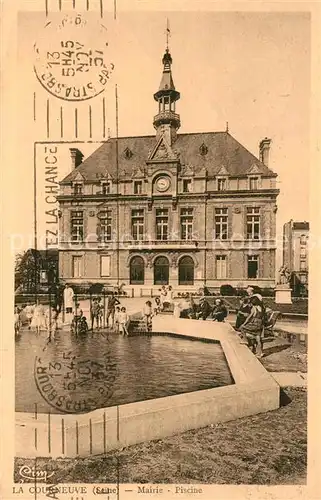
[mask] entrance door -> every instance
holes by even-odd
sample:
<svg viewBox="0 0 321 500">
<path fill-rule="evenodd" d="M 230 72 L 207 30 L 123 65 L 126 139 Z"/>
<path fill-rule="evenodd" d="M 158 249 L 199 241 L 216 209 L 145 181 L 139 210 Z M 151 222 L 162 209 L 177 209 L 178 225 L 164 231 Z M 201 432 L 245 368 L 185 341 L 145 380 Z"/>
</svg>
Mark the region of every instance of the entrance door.
<svg viewBox="0 0 321 500">
<path fill-rule="evenodd" d="M 139 256 L 136 256 L 131 259 L 130 264 L 130 284 L 144 284 L 144 263 L 143 258 Z"/>
<path fill-rule="evenodd" d="M 154 284 L 157 285 L 168 285 L 169 279 L 169 262 L 167 258 L 165 257 L 157 257 L 154 263 Z"/>
<path fill-rule="evenodd" d="M 192 258 L 188 256 L 187 256 L 180 258 L 179 265 L 179 285 L 194 285 L 194 262 Z"/>
</svg>

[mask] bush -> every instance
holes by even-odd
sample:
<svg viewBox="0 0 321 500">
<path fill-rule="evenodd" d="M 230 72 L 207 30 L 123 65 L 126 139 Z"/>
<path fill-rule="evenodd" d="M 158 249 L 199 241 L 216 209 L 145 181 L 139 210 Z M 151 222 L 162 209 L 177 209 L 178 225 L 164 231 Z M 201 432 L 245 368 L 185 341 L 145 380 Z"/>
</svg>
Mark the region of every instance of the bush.
<svg viewBox="0 0 321 500">
<path fill-rule="evenodd" d="M 98 295 L 102 294 L 104 288 L 104 284 L 102 283 L 95 283 L 89 286 L 88 292 L 93 295 Z"/>
<path fill-rule="evenodd" d="M 225 296 L 231 296 L 236 295 L 236 290 L 233 286 L 229 284 L 224 284 L 226 285 L 221 285 L 220 290 L 220 295 Z"/>
<path fill-rule="evenodd" d="M 264 297 L 274 297 L 275 293 L 274 289 L 272 288 L 263 288 L 261 292 L 261 295 Z"/>
</svg>

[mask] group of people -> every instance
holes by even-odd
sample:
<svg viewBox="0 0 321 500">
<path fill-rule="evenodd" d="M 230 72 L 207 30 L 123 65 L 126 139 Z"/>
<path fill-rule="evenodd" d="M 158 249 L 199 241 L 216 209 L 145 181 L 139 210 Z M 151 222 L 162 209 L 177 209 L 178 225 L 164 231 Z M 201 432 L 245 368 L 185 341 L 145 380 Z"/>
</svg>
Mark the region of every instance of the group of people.
<svg viewBox="0 0 321 500">
<path fill-rule="evenodd" d="M 14 313 L 14 326 L 15 334 L 18 335 L 25 319 L 25 321 L 29 330 L 35 330 L 36 333 L 39 334 L 41 330 L 45 330 L 54 334 L 57 329 L 57 310 L 53 307 L 45 308 L 43 304 L 37 299 L 35 305 L 29 302 L 25 305 L 20 306 L 15 306 Z"/>
<path fill-rule="evenodd" d="M 215 301 L 214 305 L 212 307 L 205 296 L 201 297 L 198 304 L 194 300 L 192 296 L 188 293 L 186 293 L 180 302 L 175 303 L 174 308 L 174 316 L 182 318 L 198 319 L 205 320 L 210 319 L 214 321 L 223 322 L 226 318 L 228 314 L 228 310 L 222 298 L 218 298 Z"/>
<path fill-rule="evenodd" d="M 197 304 L 190 293 L 186 293 L 179 301 L 173 300 L 173 291 L 171 286 L 162 286 L 159 296 L 155 297 L 153 301 L 147 300 L 143 309 L 143 316 L 146 323 L 147 331 L 151 330 L 152 322 L 152 317 L 167 309 L 173 308 L 175 317 L 217 321 L 224 322 L 228 314 L 228 310 L 222 298 L 216 298 L 214 305 L 212 307 L 204 295 Z M 254 288 L 250 286 L 246 289 L 247 295 L 240 299 L 240 306 L 237 312 L 235 330 L 240 334 L 242 342 L 247 344 L 257 356 L 262 357 L 262 339 L 266 328 L 270 326 L 269 322 L 272 320 L 273 311 L 265 307 L 261 295 L 254 292 Z M 129 317 L 125 307 L 121 306 L 119 299 L 112 293 L 103 304 L 101 296 L 96 296 L 91 300 L 90 311 L 91 329 L 93 333 L 95 325 L 98 331 L 105 326 L 124 335 L 128 335 L 128 329 Z M 21 307 L 15 306 L 15 333 L 18 334 L 24 319 L 27 323 L 29 329 L 34 329 L 38 335 L 41 329 L 47 330 L 49 336 L 54 335 L 57 330 L 57 322 L 60 311 L 57 306 L 51 306 L 47 308 L 37 300 L 35 304 L 29 303 Z M 79 303 L 76 302 L 73 289 L 67 284 L 64 290 L 64 310 L 67 315 L 72 313 L 71 330 L 76 333 L 87 333 L 89 329 L 87 322 Z"/>
<path fill-rule="evenodd" d="M 102 303 L 101 297 L 95 297 L 92 301 L 90 310 L 91 322 L 91 328 L 94 332 L 94 326 L 96 322 L 97 330 L 99 330 L 103 327 L 104 319 L 104 314 L 107 328 L 111 328 L 119 333 L 121 333 L 124 335 L 128 335 L 128 325 L 129 317 L 125 306 L 121 306 L 119 299 L 113 294 L 107 298 L 106 315 L 104 310 L 104 306 Z"/>
<path fill-rule="evenodd" d="M 63 307 L 58 308 L 56 304 L 46 307 L 40 303 L 39 298 L 33 305 L 30 301 L 25 305 L 20 306 L 15 306 L 14 315 L 14 324 L 15 334 L 18 335 L 22 324 L 26 323 L 29 330 L 35 330 L 38 335 L 41 330 L 46 330 L 49 336 L 54 335 L 58 328 L 58 317 L 62 309 L 67 317 L 71 315 L 70 322 L 70 328 L 73 333 L 87 333 L 89 329 L 86 317 L 83 312 L 71 286 L 66 283 L 63 294 Z M 128 329 L 127 329 L 129 318 L 125 307 L 121 307 L 120 302 L 113 292 L 107 298 L 104 305 L 100 296 L 94 297 L 91 302 L 90 309 L 91 330 L 94 331 L 95 325 L 99 331 L 105 325 L 128 336 Z"/>
<path fill-rule="evenodd" d="M 213 308 L 209 303 L 205 297 L 201 298 L 198 305 L 194 300 L 191 294 L 187 293 L 184 294 L 180 301 L 173 300 L 173 291 L 170 285 L 167 289 L 164 285 L 160 290 L 160 296 L 155 297 L 153 303 L 150 299 L 144 304 L 143 313 L 143 317 L 148 331 L 151 330 L 153 316 L 154 316 L 173 307 L 173 311 L 174 317 L 206 320 L 208 318 L 220 322 L 224 321 L 228 314 L 228 311 L 222 299 L 217 298 Z"/>
</svg>

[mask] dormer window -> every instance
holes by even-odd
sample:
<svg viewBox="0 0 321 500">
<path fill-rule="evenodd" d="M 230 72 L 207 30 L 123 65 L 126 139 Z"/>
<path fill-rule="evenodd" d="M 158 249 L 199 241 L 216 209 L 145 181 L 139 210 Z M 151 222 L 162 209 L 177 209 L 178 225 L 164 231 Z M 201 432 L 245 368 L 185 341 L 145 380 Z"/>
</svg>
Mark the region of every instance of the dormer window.
<svg viewBox="0 0 321 500">
<path fill-rule="evenodd" d="M 208 149 L 206 145 L 203 142 L 199 149 L 201 155 L 204 156 L 208 153 Z"/>
<path fill-rule="evenodd" d="M 252 191 L 254 191 L 260 189 L 261 185 L 261 176 L 257 175 L 250 175 L 248 179 L 248 189 Z"/>
<path fill-rule="evenodd" d="M 250 177 L 249 180 L 249 189 L 251 190 L 255 190 L 259 189 L 259 177 L 255 176 L 257 177 Z"/>
<path fill-rule="evenodd" d="M 192 192 L 192 180 L 190 179 L 183 179 L 183 191 L 184 193 L 188 193 Z"/>
<path fill-rule="evenodd" d="M 133 152 L 127 147 L 124 152 L 124 155 L 127 160 L 131 159 L 133 155 Z"/>
<path fill-rule="evenodd" d="M 138 194 L 138 195 L 142 194 L 143 182 L 140 180 L 135 180 L 134 183 L 134 194 Z"/>
<path fill-rule="evenodd" d="M 220 191 L 226 191 L 227 189 L 227 179 L 225 178 L 218 178 L 217 181 L 217 190 Z"/>
<path fill-rule="evenodd" d="M 83 184 L 81 183 L 76 183 L 73 185 L 74 195 L 81 195 L 83 192 Z"/>
<path fill-rule="evenodd" d="M 101 183 L 102 189 L 101 191 L 103 195 L 106 195 L 111 193 L 111 181 L 105 181 Z"/>
</svg>

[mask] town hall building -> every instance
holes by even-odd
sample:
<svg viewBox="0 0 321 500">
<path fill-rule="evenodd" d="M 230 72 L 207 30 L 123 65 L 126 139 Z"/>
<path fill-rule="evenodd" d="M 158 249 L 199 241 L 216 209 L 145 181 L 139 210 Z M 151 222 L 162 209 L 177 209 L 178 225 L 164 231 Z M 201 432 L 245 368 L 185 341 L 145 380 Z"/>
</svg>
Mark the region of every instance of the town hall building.
<svg viewBox="0 0 321 500">
<path fill-rule="evenodd" d="M 275 283 L 276 220 L 277 175 L 268 168 L 270 140 L 266 138 L 259 143 L 259 159 L 241 145 L 228 131 L 179 134 L 180 122 L 177 106 L 180 96 L 174 85 L 172 74 L 172 58 L 167 48 L 162 60 L 163 71 L 159 88 L 153 96 L 158 106 L 153 121 L 155 135 L 128 137 L 110 138 L 83 162 L 81 152 L 71 148 L 73 170 L 63 179 L 59 198 L 60 216 L 59 270 L 61 279 L 71 284 L 86 283 L 124 284 L 136 294 L 145 289 L 158 288 L 164 284 L 171 284 L 176 291 L 198 289 L 203 286 L 218 288 L 223 284 L 243 286 L 253 283 L 262 287 L 273 287 Z"/>
</svg>

